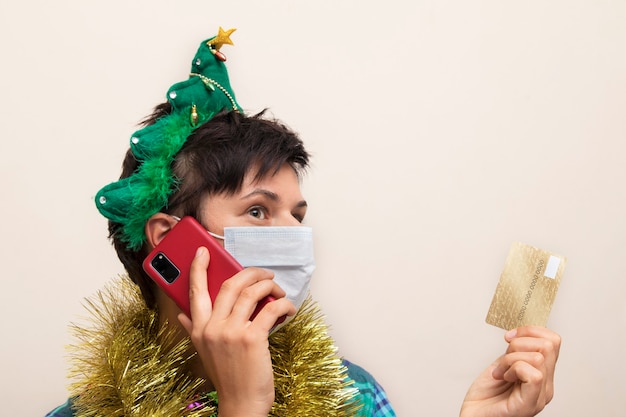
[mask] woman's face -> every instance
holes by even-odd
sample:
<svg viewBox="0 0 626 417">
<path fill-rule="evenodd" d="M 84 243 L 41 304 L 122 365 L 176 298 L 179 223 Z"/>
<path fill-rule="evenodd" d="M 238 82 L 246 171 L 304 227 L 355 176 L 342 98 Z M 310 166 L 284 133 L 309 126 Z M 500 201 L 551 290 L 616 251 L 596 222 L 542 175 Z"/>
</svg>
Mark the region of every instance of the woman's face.
<svg viewBox="0 0 626 417">
<path fill-rule="evenodd" d="M 284 164 L 275 175 L 269 174 L 257 181 L 253 180 L 256 170 L 252 169 L 246 174 L 241 188 L 236 194 L 218 194 L 205 197 L 201 203 L 199 219 L 209 231 L 220 235 L 224 234 L 224 227 L 241 226 L 296 226 L 301 224 L 306 214 L 307 204 L 302 195 L 297 174 L 290 165 Z"/>
</svg>

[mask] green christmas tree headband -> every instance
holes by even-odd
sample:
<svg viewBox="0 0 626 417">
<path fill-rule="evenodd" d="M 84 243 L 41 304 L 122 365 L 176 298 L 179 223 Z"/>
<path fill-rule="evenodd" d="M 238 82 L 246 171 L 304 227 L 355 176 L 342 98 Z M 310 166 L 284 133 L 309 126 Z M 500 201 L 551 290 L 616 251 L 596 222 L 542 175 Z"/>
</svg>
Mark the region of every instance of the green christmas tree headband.
<svg viewBox="0 0 626 417">
<path fill-rule="evenodd" d="M 145 241 L 144 227 L 149 218 L 167 206 L 169 197 L 179 184 L 172 171 L 172 164 L 176 155 L 181 149 L 186 140 L 195 129 L 221 111 L 227 109 L 241 111 L 231 88 L 225 64 L 226 57 L 219 50 L 225 44 L 233 45 L 230 36 L 235 29 L 225 31 L 220 27 L 217 36 L 202 42 L 192 62 L 189 79 L 175 84 L 167 91 L 166 97 L 172 108 L 171 113 L 158 119 L 155 123 L 135 132 L 130 139 L 130 149 L 139 163 L 138 169 L 130 176 L 105 186 L 96 195 L 95 204 L 102 215 L 112 221 L 122 225 L 120 236 L 130 250 L 139 250 Z"/>
</svg>

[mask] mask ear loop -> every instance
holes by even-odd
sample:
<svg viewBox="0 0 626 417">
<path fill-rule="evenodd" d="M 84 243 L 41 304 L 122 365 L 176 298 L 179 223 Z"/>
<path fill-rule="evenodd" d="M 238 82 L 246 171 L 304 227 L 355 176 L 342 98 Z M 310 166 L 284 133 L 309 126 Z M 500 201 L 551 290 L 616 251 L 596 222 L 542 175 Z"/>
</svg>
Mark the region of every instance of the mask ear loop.
<svg viewBox="0 0 626 417">
<path fill-rule="evenodd" d="M 207 229 L 207 233 L 216 239 L 225 240 L 225 237 L 212 232 L 208 230 Z M 181 221 L 181 218 L 177 216 L 173 215 L 169 215 L 178 222 Z"/>
<path fill-rule="evenodd" d="M 221 240 L 225 240 L 225 237 L 214 233 L 208 230 L 207 229 L 208 234 L 217 239 Z"/>
</svg>

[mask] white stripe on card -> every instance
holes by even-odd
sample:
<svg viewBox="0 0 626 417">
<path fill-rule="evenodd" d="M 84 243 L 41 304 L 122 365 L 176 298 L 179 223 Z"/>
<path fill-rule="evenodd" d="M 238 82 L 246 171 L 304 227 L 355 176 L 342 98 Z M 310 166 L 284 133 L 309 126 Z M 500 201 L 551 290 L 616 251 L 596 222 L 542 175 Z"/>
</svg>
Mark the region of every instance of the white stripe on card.
<svg viewBox="0 0 626 417">
<path fill-rule="evenodd" d="M 554 256 L 550 256 L 544 274 L 545 277 L 552 279 L 554 279 L 561 261 L 559 257 Z"/>
</svg>

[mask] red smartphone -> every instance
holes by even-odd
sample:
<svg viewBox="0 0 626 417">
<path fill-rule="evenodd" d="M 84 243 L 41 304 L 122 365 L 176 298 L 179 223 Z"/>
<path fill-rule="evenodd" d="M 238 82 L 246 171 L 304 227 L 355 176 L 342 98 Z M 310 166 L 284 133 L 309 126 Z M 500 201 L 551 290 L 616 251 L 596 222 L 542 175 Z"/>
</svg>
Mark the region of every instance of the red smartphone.
<svg viewBox="0 0 626 417">
<path fill-rule="evenodd" d="M 181 219 L 144 260 L 143 268 L 146 272 L 187 315 L 191 317 L 189 298 L 189 276 L 191 264 L 197 249 L 202 246 L 206 247 L 211 255 L 207 273 L 208 291 L 213 304 L 223 282 L 242 270 L 243 268 L 223 247 L 214 237 L 210 236 L 206 229 L 190 216 L 186 216 Z M 250 319 L 254 319 L 263 306 L 276 298 L 268 296 L 259 302 Z M 276 324 L 281 323 L 286 318 L 280 317 Z"/>
</svg>

